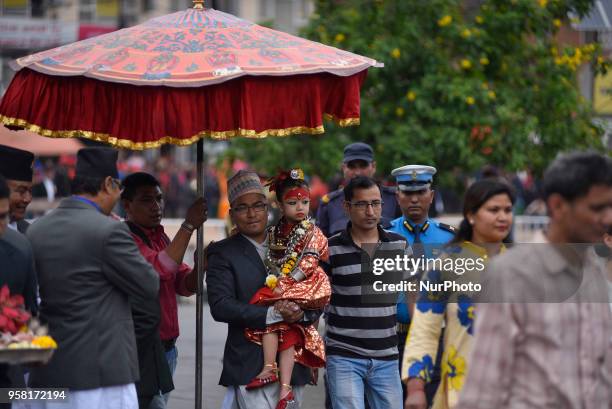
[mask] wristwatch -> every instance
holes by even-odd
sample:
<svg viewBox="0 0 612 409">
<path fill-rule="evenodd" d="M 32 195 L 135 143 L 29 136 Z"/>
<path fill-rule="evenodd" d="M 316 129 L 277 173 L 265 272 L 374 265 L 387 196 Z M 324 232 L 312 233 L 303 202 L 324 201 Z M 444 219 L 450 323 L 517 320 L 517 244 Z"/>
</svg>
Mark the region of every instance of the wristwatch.
<svg viewBox="0 0 612 409">
<path fill-rule="evenodd" d="M 186 221 L 185 221 L 181 224 L 181 228 L 182 228 L 186 230 L 190 233 L 193 233 L 194 229 L 195 231 L 195 226 L 194 226 Z"/>
</svg>

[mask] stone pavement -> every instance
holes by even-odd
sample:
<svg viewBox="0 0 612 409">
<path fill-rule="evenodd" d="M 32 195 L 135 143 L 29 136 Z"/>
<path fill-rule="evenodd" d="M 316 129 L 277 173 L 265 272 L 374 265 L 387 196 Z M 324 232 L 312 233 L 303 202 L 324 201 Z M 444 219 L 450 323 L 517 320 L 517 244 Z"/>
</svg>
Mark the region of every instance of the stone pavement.
<svg viewBox="0 0 612 409">
<path fill-rule="evenodd" d="M 178 341 L 179 359 L 177 369 L 174 378 L 175 389 L 171 394 L 168 409 L 195 409 L 194 397 L 195 383 L 194 379 L 195 369 L 195 321 L 196 311 L 195 296 L 188 299 L 182 299 L 179 305 L 179 316 L 181 335 Z M 223 349 L 227 331 L 227 324 L 215 322 L 212 317 L 206 303 L 204 309 L 204 322 L 203 331 L 204 345 L 203 352 L 204 356 L 203 395 L 203 409 L 219 409 L 225 393 L 225 389 L 217 384 L 221 373 Z M 305 398 L 301 409 L 324 409 L 324 392 L 321 373 L 319 377 L 319 385 L 315 387 L 311 386 L 306 387 Z"/>
</svg>

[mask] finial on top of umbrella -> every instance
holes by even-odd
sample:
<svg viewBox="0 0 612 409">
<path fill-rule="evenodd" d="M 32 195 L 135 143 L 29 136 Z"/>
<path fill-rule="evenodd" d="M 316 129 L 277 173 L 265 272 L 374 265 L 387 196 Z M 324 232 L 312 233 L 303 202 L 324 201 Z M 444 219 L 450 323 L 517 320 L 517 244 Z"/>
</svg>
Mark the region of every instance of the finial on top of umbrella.
<svg viewBox="0 0 612 409">
<path fill-rule="evenodd" d="M 198 9 L 203 10 L 204 8 L 204 0 L 193 0 L 193 9 Z"/>
</svg>

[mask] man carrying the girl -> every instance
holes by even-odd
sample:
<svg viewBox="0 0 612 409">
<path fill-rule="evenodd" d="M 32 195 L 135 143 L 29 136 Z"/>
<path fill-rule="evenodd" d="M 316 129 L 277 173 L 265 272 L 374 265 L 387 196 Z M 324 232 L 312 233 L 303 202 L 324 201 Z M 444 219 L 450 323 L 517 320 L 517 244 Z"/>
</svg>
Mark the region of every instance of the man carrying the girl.
<svg viewBox="0 0 612 409">
<path fill-rule="evenodd" d="M 228 323 L 228 335 L 225 347 L 220 384 L 229 387 L 223 405 L 223 409 L 273 409 L 302 401 L 303 386 L 311 381 L 311 370 L 305 364 L 315 368 L 323 365 L 325 357 L 320 338 L 312 325 L 318 318 L 329 297 L 329 283 L 318 267 L 318 261 L 327 255 L 327 242 L 317 229 L 305 218 L 309 209 L 303 202 L 307 200 L 308 188 L 300 171 L 296 170 L 275 180 L 282 183 L 274 184 L 285 217 L 270 232 L 266 229 L 268 204 L 259 176 L 253 172 L 241 171 L 228 180 L 228 194 L 231 208 L 230 215 L 237 228 L 237 233 L 208 247 L 207 287 L 211 312 L 215 320 Z M 280 378 L 277 374 L 276 351 L 280 351 Z"/>
</svg>

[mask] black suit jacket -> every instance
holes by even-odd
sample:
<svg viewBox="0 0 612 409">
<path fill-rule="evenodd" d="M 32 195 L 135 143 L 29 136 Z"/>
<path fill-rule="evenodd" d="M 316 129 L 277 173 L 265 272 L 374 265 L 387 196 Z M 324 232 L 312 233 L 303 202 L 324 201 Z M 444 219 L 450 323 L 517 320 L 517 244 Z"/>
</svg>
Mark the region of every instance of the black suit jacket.
<svg viewBox="0 0 612 409">
<path fill-rule="evenodd" d="M 165 352 L 159 334 L 160 309 L 159 300 L 155 299 L 140 300 L 136 299 L 130 299 L 136 339 L 139 367 L 140 379 L 136 384 L 137 393 L 139 397 L 146 397 L 151 398 L 160 392 L 165 393 L 174 389 L 171 373 L 165 356 Z"/>
<path fill-rule="evenodd" d="M 210 245 L 208 249 L 208 267 L 206 276 L 208 299 L 213 318 L 217 321 L 228 323 L 228 330 L 223 359 L 223 369 L 219 383 L 224 386 L 246 385 L 250 381 L 260 372 L 263 366 L 263 351 L 262 347 L 246 339 L 244 332 L 245 328 L 265 329 L 266 325 L 267 307 L 249 304 L 250 298 L 265 284 L 266 270 L 254 246 L 240 233 L 218 242 Z M 296 363 L 293 372 L 292 385 L 306 385 L 310 380 L 310 369 Z M 310 319 L 315 320 L 321 312 L 316 312 Z"/>
<path fill-rule="evenodd" d="M 25 220 L 21 220 L 17 222 L 17 231 L 25 235 L 30 225 L 30 223 Z"/>
<path fill-rule="evenodd" d="M 34 315 L 38 313 L 37 296 L 37 282 L 34 264 L 33 252 L 30 243 L 24 235 L 7 228 L 5 232 L 0 238 L 0 286 L 7 284 L 10 290 L 11 294 L 20 294 L 24 297 L 25 307 Z"/>
</svg>

